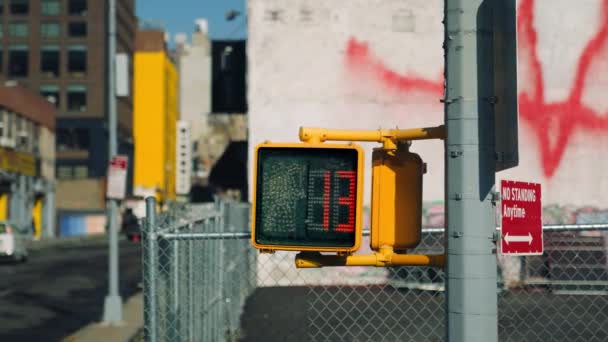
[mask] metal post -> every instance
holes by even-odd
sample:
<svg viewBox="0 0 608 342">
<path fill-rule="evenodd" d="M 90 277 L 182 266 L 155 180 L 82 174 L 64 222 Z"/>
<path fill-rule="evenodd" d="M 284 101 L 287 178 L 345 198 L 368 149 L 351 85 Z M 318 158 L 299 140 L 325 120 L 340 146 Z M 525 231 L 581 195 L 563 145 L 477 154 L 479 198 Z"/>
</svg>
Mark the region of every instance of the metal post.
<svg viewBox="0 0 608 342">
<path fill-rule="evenodd" d="M 33 227 L 30 226 L 32 222 L 32 215 L 31 206 L 28 200 L 32 196 L 28 196 L 28 193 L 30 193 L 31 185 L 28 177 L 24 175 L 19 175 L 19 189 L 21 205 L 20 220 L 21 227 L 28 230 L 28 234 Z"/>
<path fill-rule="evenodd" d="M 194 279 L 195 273 L 193 254 L 193 240 L 188 240 L 187 245 L 188 265 L 187 263 L 188 291 L 187 303 L 188 307 L 188 341 L 194 341 L 194 306 L 195 302 L 194 293 Z M 191 223 L 189 226 L 189 232 L 194 232 L 194 224 Z"/>
<path fill-rule="evenodd" d="M 180 284 L 181 286 L 181 280 L 179 276 L 180 272 L 180 241 L 176 240 L 168 242 L 172 245 L 170 247 L 171 253 L 171 258 L 169 271 L 171 284 L 169 288 L 172 290 L 172 304 L 170 310 L 170 316 L 169 320 L 173 325 L 172 329 L 170 329 L 170 336 L 169 340 L 174 341 L 178 341 L 181 333 L 181 303 L 180 299 L 181 293 Z"/>
<path fill-rule="evenodd" d="M 224 319 L 225 299 L 224 290 L 225 256 L 225 251 L 224 240 L 220 240 L 217 242 L 218 246 L 218 257 L 219 257 L 217 270 L 218 276 L 218 284 L 217 293 L 219 301 L 218 304 L 218 309 L 216 319 L 216 338 L 218 341 L 224 338 L 226 323 Z M 220 232 L 225 232 L 226 228 L 224 219 L 228 203 L 220 203 L 220 214 L 216 218 L 216 229 Z"/>
<path fill-rule="evenodd" d="M 43 237 L 47 238 L 51 238 L 55 237 L 55 222 L 56 218 L 55 197 L 55 186 L 54 182 L 48 182 L 46 185 L 46 192 L 44 198 L 43 208 L 44 212 L 43 226 L 44 228 L 43 232 Z"/>
<path fill-rule="evenodd" d="M 25 175 L 18 174 L 15 178 L 15 182 L 13 183 L 11 191 L 10 206 L 10 220 L 19 226 L 20 230 L 25 228 L 25 222 L 24 218 L 26 214 L 26 198 L 25 179 Z"/>
<path fill-rule="evenodd" d="M 212 316 L 213 314 L 211 305 L 212 301 L 212 292 L 215 285 L 215 274 L 213 274 L 215 266 L 213 262 L 209 262 L 212 258 L 215 252 L 213 248 L 214 244 L 208 242 L 202 247 L 204 256 L 203 263 L 204 272 L 203 277 L 203 303 L 202 307 L 203 319 L 203 325 L 202 327 L 204 335 L 203 341 L 212 341 L 212 335 L 213 323 Z M 206 219 L 203 224 L 203 232 L 207 232 L 211 230 L 211 223 L 213 223 L 213 219 Z"/>
<path fill-rule="evenodd" d="M 495 0 L 444 0 L 446 77 L 445 120 L 447 138 L 445 143 L 447 224 L 446 236 L 447 244 L 446 301 L 447 341 L 486 342 L 498 341 L 497 318 L 497 272 L 494 237 L 495 227 L 495 210 L 493 200 L 495 179 L 493 97 L 492 6 Z"/>
<path fill-rule="evenodd" d="M 118 323 L 122 321 L 122 299 L 119 293 L 118 287 L 119 281 L 118 266 L 119 268 L 117 215 L 118 209 L 118 205 L 117 200 L 112 199 L 108 199 L 107 202 L 109 234 L 109 292 L 105 299 L 103 322 L 108 323 Z M 117 154 L 117 119 L 115 89 L 115 81 L 116 25 L 116 0 L 108 0 L 107 35 L 107 65 L 108 69 L 107 86 L 107 100 L 108 122 L 109 139 L 108 143 L 109 147 L 109 161 Z"/>
<path fill-rule="evenodd" d="M 157 327 L 156 317 L 157 309 L 157 291 L 156 286 L 158 258 L 158 248 L 156 234 L 156 201 L 154 197 L 148 197 L 146 200 L 146 223 L 144 227 L 146 230 L 143 242 L 145 243 L 144 250 L 144 322 L 146 341 L 153 342 L 157 341 L 156 327 Z"/>
</svg>

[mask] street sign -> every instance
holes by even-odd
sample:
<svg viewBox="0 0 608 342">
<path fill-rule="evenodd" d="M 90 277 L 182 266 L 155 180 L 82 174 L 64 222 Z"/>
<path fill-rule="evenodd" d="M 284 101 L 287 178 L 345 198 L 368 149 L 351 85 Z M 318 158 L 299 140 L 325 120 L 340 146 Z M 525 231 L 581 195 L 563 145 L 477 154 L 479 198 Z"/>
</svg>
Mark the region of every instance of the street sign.
<svg viewBox="0 0 608 342">
<path fill-rule="evenodd" d="M 117 155 L 112 158 L 108 169 L 107 194 L 106 193 L 107 198 L 121 200 L 125 198 L 127 178 L 128 161 L 128 157 L 124 155 Z"/>
<path fill-rule="evenodd" d="M 542 216 L 541 193 L 541 184 L 503 180 L 501 183 L 501 214 L 502 218 L 501 233 L 501 253 L 512 255 L 539 255 L 543 253 Z"/>
<path fill-rule="evenodd" d="M 252 242 L 255 248 L 271 251 L 280 250 L 338 252 L 352 252 L 358 249 L 361 239 L 362 192 L 363 172 L 363 151 L 358 145 L 332 144 L 280 144 L 266 143 L 257 146 L 255 153 L 253 206 L 252 210 Z"/>
</svg>

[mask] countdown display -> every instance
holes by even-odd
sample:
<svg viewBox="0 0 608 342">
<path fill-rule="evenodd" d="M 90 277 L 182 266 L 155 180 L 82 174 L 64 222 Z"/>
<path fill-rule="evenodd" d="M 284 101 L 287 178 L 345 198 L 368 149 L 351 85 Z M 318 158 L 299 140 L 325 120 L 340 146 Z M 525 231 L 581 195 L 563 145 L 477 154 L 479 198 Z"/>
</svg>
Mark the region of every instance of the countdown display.
<svg viewBox="0 0 608 342">
<path fill-rule="evenodd" d="M 328 145 L 294 144 L 290 145 L 264 144 L 256 149 L 256 171 L 254 195 L 253 244 L 258 248 L 291 250 L 342 251 L 352 251 L 358 248 L 360 233 L 360 211 L 362 173 L 362 151 L 358 146 L 348 145 Z"/>
</svg>

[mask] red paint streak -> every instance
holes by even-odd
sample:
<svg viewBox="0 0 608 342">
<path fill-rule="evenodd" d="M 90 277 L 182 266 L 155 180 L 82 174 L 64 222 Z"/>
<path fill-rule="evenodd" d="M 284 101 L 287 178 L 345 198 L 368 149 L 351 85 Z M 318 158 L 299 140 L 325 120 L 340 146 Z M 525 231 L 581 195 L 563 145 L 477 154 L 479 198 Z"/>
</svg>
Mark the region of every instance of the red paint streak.
<svg viewBox="0 0 608 342">
<path fill-rule="evenodd" d="M 602 2 L 600 27 L 597 33 L 587 44 L 578 62 L 574 84 L 569 96 L 564 101 L 549 103 L 545 100 L 544 95 L 545 88 L 543 78 L 543 73 L 537 51 L 538 41 L 536 31 L 533 26 L 534 20 L 534 0 L 524 0 L 520 6 L 518 31 L 520 46 L 525 48 L 529 51 L 530 67 L 532 74 L 533 90 L 531 94 L 523 93 L 519 95 L 520 107 L 520 117 L 531 125 L 538 139 L 542 159 L 543 171 L 546 177 L 552 177 L 561 163 L 567 146 L 576 129 L 581 129 L 587 132 L 595 132 L 608 133 L 608 117 L 590 108 L 582 103 L 582 95 L 586 86 L 585 81 L 591 71 L 590 67 L 595 60 L 602 58 L 601 53 L 606 46 L 608 38 L 608 0 Z"/>
<path fill-rule="evenodd" d="M 443 94 L 443 74 L 439 81 L 433 81 L 418 77 L 414 75 L 401 75 L 390 69 L 381 61 L 373 55 L 369 48 L 368 44 L 364 42 L 360 42 L 353 38 L 351 38 L 348 43 L 346 52 L 347 60 L 347 64 L 351 69 L 355 70 L 360 74 L 368 74 L 372 77 L 382 82 L 385 87 L 396 90 L 400 92 L 410 92 L 414 91 Z"/>
<path fill-rule="evenodd" d="M 608 113 L 603 114 L 581 103 L 586 85 L 586 79 L 592 71 L 591 67 L 595 61 L 600 59 L 608 41 L 608 0 L 602 0 L 600 28 L 593 38 L 588 42 L 578 62 L 573 86 L 568 97 L 564 101 L 548 102 L 545 98 L 545 87 L 543 79 L 543 72 L 537 50 L 538 46 L 538 38 L 534 23 L 534 0 L 522 0 L 518 12 L 518 35 L 520 59 L 525 56 L 532 83 L 531 92 L 522 92 L 519 96 L 520 118 L 528 123 L 534 132 L 538 141 L 544 175 L 550 179 L 559 167 L 572 136 L 578 128 L 589 133 L 599 133 L 608 134 Z M 409 75 L 400 75 L 387 67 L 384 63 L 371 53 L 367 43 L 357 41 L 354 37 L 348 41 L 346 56 L 346 65 L 358 74 L 368 74 L 388 88 L 404 93 L 415 91 L 424 92 L 432 96 L 440 97 L 443 93 L 443 76 L 438 82 Z"/>
<path fill-rule="evenodd" d="M 355 228 L 355 224 L 356 188 L 356 171 L 337 171 L 336 173 L 339 178 L 349 179 L 349 189 L 347 197 L 338 197 L 338 205 L 344 205 L 348 206 L 348 223 L 341 223 L 337 225 L 336 231 L 343 232 L 353 232 Z"/>
<path fill-rule="evenodd" d="M 323 226 L 326 231 L 329 230 L 329 221 L 330 199 L 330 185 L 331 173 L 330 171 L 326 171 L 324 177 L 324 185 L 323 208 Z"/>
</svg>

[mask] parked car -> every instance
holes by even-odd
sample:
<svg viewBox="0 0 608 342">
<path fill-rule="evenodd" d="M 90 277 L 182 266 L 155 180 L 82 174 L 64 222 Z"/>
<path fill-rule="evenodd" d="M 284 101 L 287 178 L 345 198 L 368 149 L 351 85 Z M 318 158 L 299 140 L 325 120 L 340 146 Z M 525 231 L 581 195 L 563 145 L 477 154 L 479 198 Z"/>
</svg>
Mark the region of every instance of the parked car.
<svg viewBox="0 0 608 342">
<path fill-rule="evenodd" d="M 28 254 L 26 245 L 27 235 L 16 228 L 16 226 L 7 222 L 0 221 L 0 258 L 13 260 L 19 262 L 27 261 Z"/>
</svg>

